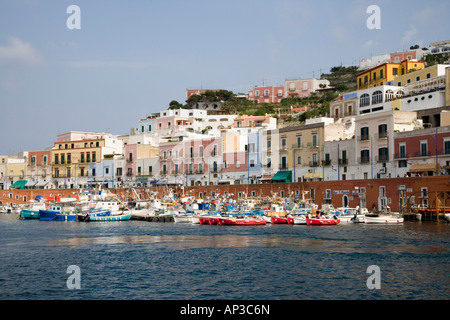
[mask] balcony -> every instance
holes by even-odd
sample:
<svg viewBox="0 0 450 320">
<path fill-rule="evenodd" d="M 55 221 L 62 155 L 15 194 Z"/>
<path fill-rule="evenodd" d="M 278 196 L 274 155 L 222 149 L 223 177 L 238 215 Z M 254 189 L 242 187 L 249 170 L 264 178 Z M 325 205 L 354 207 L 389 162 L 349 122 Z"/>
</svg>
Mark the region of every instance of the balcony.
<svg viewBox="0 0 450 320">
<path fill-rule="evenodd" d="M 319 166 L 319 162 L 317 161 L 310 161 L 309 163 L 309 167 L 318 167 Z"/>
<path fill-rule="evenodd" d="M 370 139 L 369 135 L 361 135 L 357 137 L 357 140 L 360 141 L 366 141 L 370 140 Z"/>
<path fill-rule="evenodd" d="M 300 145 L 296 144 L 292 144 L 292 149 L 301 149 L 302 147 L 301 143 Z"/>
<path fill-rule="evenodd" d="M 329 160 L 322 160 L 322 165 L 325 166 L 330 166 L 331 164 L 331 160 L 327 159 Z"/>
<path fill-rule="evenodd" d="M 344 158 L 342 159 L 338 159 L 338 163 L 341 165 L 344 164 L 344 165 L 348 164 L 348 159 Z"/>
<path fill-rule="evenodd" d="M 377 158 L 375 160 L 378 162 L 388 162 L 389 160 L 389 156 L 387 155 L 381 154 L 383 155 L 379 155 L 375 157 Z"/>
<path fill-rule="evenodd" d="M 358 159 L 358 163 L 363 164 L 369 164 L 370 162 L 370 158 L 366 157 L 359 157 Z"/>
</svg>

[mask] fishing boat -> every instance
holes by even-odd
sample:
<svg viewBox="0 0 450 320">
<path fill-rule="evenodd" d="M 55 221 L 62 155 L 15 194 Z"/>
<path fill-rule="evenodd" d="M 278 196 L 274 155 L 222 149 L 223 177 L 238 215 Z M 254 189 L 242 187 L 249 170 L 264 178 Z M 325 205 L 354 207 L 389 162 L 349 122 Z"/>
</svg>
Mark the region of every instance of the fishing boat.
<svg viewBox="0 0 450 320">
<path fill-rule="evenodd" d="M 340 223 L 340 221 L 339 219 L 329 218 L 324 218 L 310 217 L 306 217 L 306 224 L 309 225 L 318 225 L 316 226 L 323 225 L 336 225 Z"/>
<path fill-rule="evenodd" d="M 49 209 L 42 210 L 39 210 L 39 219 L 42 221 L 75 221 L 77 216 L 77 214 L 68 209 L 64 209 L 62 205 L 58 204 L 53 204 L 55 205 L 51 205 Z"/>
<path fill-rule="evenodd" d="M 40 217 L 39 211 L 44 209 L 45 211 L 46 207 L 45 203 L 40 201 L 32 200 L 28 205 L 21 210 L 20 217 L 22 219 L 39 219 Z"/>
<path fill-rule="evenodd" d="M 230 217 L 226 217 L 228 218 L 219 218 L 219 225 L 228 225 L 226 226 L 233 225 L 240 225 L 240 226 L 244 225 L 249 226 L 262 225 L 266 225 L 266 220 L 254 217 L 248 218 Z"/>
</svg>

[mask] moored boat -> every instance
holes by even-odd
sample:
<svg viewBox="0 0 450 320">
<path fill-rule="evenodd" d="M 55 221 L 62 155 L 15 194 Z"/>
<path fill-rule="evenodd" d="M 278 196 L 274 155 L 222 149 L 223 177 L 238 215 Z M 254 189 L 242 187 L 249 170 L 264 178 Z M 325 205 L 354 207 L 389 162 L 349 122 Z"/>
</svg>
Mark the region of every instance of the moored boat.
<svg viewBox="0 0 450 320">
<path fill-rule="evenodd" d="M 44 209 L 45 211 L 46 207 L 44 202 L 36 201 L 33 200 L 24 208 L 21 210 L 20 217 L 22 219 L 39 219 L 40 217 L 39 211 Z"/>
<path fill-rule="evenodd" d="M 285 224 L 289 223 L 287 221 L 287 217 L 284 217 L 272 216 L 271 219 L 272 224 Z"/>
<path fill-rule="evenodd" d="M 258 218 L 244 218 L 232 217 L 228 217 L 226 218 L 219 218 L 219 225 L 244 225 L 249 226 L 262 225 L 266 225 L 266 220 Z"/>
<path fill-rule="evenodd" d="M 99 221 L 126 221 L 130 220 L 131 216 L 131 212 L 128 211 L 121 214 L 111 215 L 104 216 L 94 215 L 90 215 L 88 220 L 86 220 L 91 222 Z"/>
<path fill-rule="evenodd" d="M 402 223 L 404 222 L 404 218 L 399 216 L 392 215 L 388 215 L 370 216 L 366 215 L 363 221 L 367 224 L 395 224 Z"/>
<path fill-rule="evenodd" d="M 306 224 L 309 225 L 336 225 L 340 223 L 340 221 L 339 219 L 329 218 L 324 218 L 306 217 Z"/>
</svg>

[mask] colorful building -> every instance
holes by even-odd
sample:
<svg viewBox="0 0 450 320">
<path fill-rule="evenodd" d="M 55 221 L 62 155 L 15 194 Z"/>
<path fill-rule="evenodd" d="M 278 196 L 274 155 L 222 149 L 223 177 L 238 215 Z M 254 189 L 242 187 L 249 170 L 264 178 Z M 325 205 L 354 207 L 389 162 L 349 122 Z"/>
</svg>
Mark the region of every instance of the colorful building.
<svg viewBox="0 0 450 320">
<path fill-rule="evenodd" d="M 285 86 L 255 86 L 252 90 L 248 92 L 248 99 L 257 103 L 279 103 L 284 98 L 285 90 Z"/>
<path fill-rule="evenodd" d="M 400 63 L 385 63 L 364 71 L 356 75 L 357 85 L 357 90 L 360 90 L 379 86 L 387 84 L 393 84 L 395 76 L 402 75 L 406 74 L 412 70 L 418 70 L 424 68 L 424 62 L 413 61 L 409 60 L 405 60 Z"/>
</svg>

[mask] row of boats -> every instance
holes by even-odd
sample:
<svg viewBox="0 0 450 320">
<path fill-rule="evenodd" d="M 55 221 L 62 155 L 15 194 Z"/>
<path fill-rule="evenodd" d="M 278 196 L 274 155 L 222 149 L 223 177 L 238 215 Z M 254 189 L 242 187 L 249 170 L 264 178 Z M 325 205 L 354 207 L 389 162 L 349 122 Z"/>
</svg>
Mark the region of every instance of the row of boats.
<svg viewBox="0 0 450 320">
<path fill-rule="evenodd" d="M 317 205 L 304 198 L 299 201 L 289 201 L 289 199 L 268 199 L 264 202 L 247 199 L 234 200 L 229 197 L 217 198 L 205 201 L 191 197 L 175 197 L 172 193 L 160 198 L 154 195 L 147 200 L 121 201 L 114 194 L 99 192 L 98 194 L 86 193 L 80 193 L 72 197 L 67 198 L 43 199 L 38 197 L 20 210 L 20 219 L 37 219 L 45 221 L 124 221 L 141 217 L 170 217 L 170 221 L 177 223 L 188 223 L 206 225 L 235 225 L 256 226 L 270 224 L 314 225 L 337 225 L 343 223 L 402 223 L 404 218 L 395 213 L 383 214 L 376 214 L 370 213 L 364 208 L 335 208 L 330 204 L 324 204 L 320 210 Z"/>
</svg>

